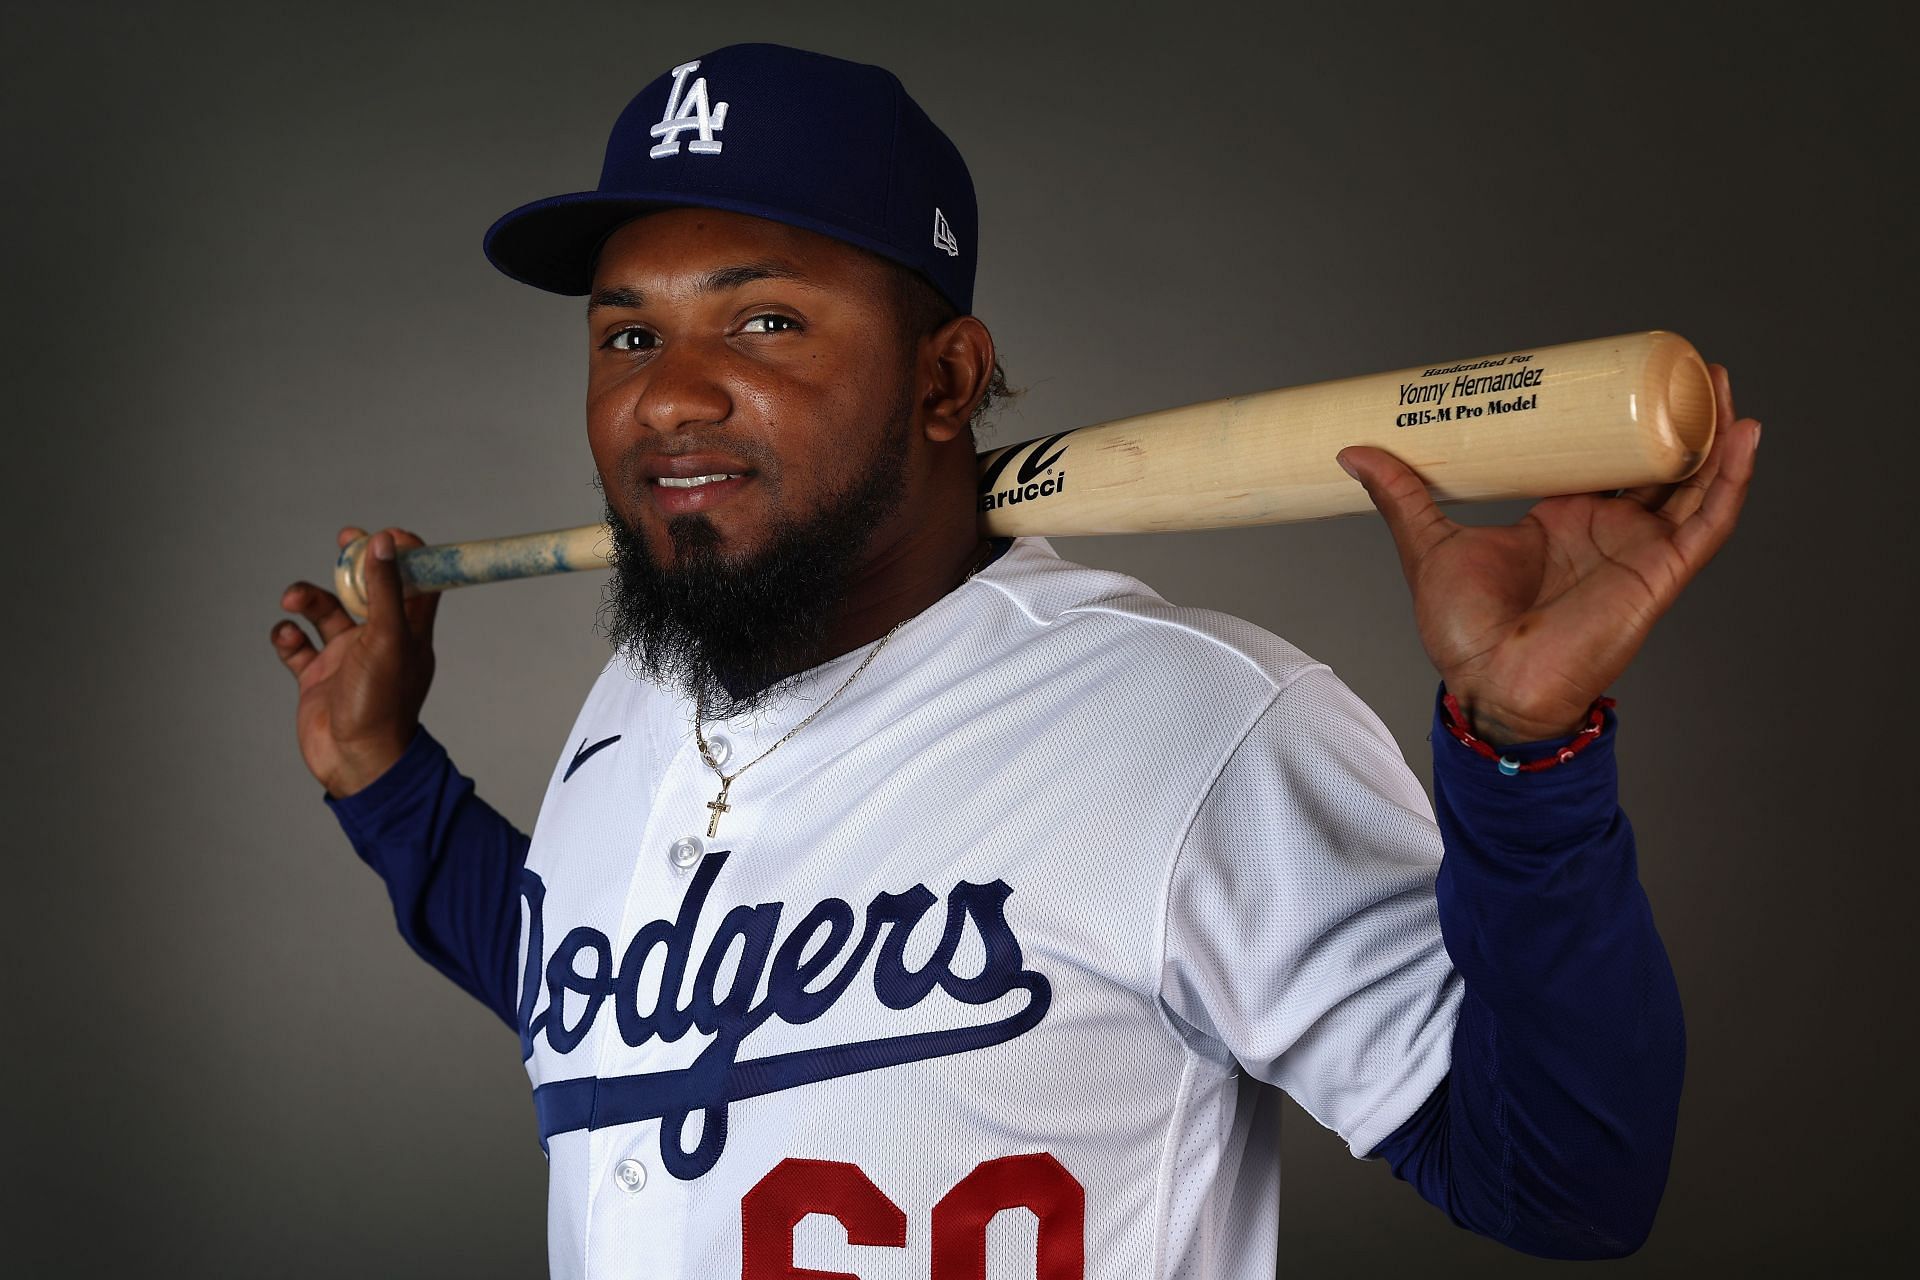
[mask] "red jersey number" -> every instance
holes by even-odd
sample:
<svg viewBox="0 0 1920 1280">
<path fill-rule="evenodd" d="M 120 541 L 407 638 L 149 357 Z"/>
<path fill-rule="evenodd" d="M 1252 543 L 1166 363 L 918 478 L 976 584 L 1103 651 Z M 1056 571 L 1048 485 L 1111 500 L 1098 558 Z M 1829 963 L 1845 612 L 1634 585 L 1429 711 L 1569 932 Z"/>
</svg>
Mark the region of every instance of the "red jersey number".
<svg viewBox="0 0 1920 1280">
<path fill-rule="evenodd" d="M 1036 1153 L 983 1161 L 933 1207 L 931 1280 L 985 1280 L 987 1226 L 1000 1211 L 1023 1206 L 1038 1219 L 1037 1274 L 1039 1280 L 1084 1280 L 1084 1188 L 1050 1153 Z M 907 1243 L 907 1216 L 858 1167 L 847 1162 L 789 1159 L 774 1167 L 742 1200 L 743 1242 L 743 1280 L 861 1280 L 856 1274 L 797 1268 L 793 1261 L 793 1230 L 803 1218 L 818 1212 L 832 1216 L 845 1227 L 849 1244 L 901 1248 Z"/>
</svg>

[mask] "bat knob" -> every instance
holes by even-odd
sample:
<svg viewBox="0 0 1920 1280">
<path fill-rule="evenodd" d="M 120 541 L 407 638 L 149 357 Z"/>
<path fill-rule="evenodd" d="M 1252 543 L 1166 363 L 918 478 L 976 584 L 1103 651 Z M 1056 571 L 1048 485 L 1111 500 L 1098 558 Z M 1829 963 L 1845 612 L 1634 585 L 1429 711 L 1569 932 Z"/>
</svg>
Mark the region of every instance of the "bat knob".
<svg viewBox="0 0 1920 1280">
<path fill-rule="evenodd" d="M 371 536 L 363 534 L 348 543 L 339 550 L 334 576 L 335 592 L 345 609 L 357 618 L 363 619 L 368 616 L 369 608 L 365 589 L 364 564 Z"/>
</svg>

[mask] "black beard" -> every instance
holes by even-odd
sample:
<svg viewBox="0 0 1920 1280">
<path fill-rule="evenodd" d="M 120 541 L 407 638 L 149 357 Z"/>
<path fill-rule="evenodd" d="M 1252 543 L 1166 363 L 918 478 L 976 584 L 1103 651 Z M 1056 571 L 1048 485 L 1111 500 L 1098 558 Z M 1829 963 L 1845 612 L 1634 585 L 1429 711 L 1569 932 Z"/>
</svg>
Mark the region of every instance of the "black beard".
<svg viewBox="0 0 1920 1280">
<path fill-rule="evenodd" d="M 600 628 L 631 670 L 697 698 L 710 718 L 728 719 L 757 710 L 772 700 L 789 678 L 835 655 L 823 653 L 829 632 L 844 607 L 850 582 L 873 533 L 902 503 L 910 416 L 903 405 L 861 478 L 806 519 L 777 521 L 766 549 L 742 561 L 723 556 L 721 538 L 709 518 L 700 513 L 675 517 L 667 524 L 676 559 L 675 567 L 661 567 L 639 535 L 606 503 L 606 520 L 610 531 L 612 575 L 603 596 Z"/>
</svg>

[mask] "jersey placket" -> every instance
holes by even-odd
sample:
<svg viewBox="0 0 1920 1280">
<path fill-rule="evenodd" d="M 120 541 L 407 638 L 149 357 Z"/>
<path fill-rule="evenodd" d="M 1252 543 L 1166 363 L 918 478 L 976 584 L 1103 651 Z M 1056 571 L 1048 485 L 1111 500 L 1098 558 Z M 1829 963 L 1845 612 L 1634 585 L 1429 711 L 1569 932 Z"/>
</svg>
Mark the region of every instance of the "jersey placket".
<svg viewBox="0 0 1920 1280">
<path fill-rule="evenodd" d="M 661 1154 L 661 1121 L 657 1119 L 593 1130 L 589 1137 L 588 1275 L 621 1277 L 680 1275 L 694 1183 L 680 1181 L 665 1169 Z M 651 921 L 676 919 L 698 869 L 714 854 L 750 848 L 759 813 L 736 808 L 723 814 L 716 837 L 706 838 L 717 780 L 689 735 L 661 778 L 633 863 L 614 951 L 616 967 L 633 937 Z M 638 1046 L 627 1046 L 611 1009 L 595 1023 L 594 1072 L 601 1080 L 684 1067 L 707 1039 L 696 1027 L 670 1046 L 652 1038 Z M 680 990 L 663 993 L 643 983 L 636 998 L 644 1010 L 682 999 L 725 909 L 713 901 L 702 911 Z M 708 739 L 729 770 L 762 749 L 780 733 L 727 727 Z M 774 766 L 772 761 L 754 771 L 754 780 L 772 785 Z M 647 795 L 648 781 L 637 777 L 628 780 L 638 795 Z M 645 971 L 650 982 L 659 968 L 657 961 Z"/>
<path fill-rule="evenodd" d="M 659 1120 L 593 1129 L 588 1135 L 588 1237 L 585 1252 L 588 1276 L 678 1276 L 689 1206 L 685 1187 L 664 1170 L 660 1155 Z M 634 936 L 652 919 L 673 919 L 704 853 L 683 840 L 705 830 L 697 818 L 708 770 L 690 742 L 675 755 L 655 790 L 653 780 L 639 775 L 639 752 L 634 775 L 622 779 L 639 805 L 652 802 L 633 857 L 620 924 L 611 941 L 616 973 Z M 651 1039 L 637 1047 L 625 1044 L 615 1011 L 609 1008 L 594 1026 L 593 1071 L 600 1080 L 653 1072 L 677 1066 L 680 1047 Z M 643 1008 L 677 996 L 641 988 L 635 997 Z"/>
</svg>

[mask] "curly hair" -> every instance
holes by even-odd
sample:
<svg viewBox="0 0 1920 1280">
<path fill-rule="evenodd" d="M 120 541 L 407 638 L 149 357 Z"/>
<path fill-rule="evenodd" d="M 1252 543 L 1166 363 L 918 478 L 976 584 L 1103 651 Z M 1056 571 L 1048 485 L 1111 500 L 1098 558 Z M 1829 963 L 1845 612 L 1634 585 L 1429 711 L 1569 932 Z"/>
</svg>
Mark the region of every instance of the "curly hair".
<svg viewBox="0 0 1920 1280">
<path fill-rule="evenodd" d="M 959 315 L 958 310 L 920 274 L 900 264 L 888 262 L 893 269 L 893 292 L 904 344 L 910 353 L 913 344 Z M 990 414 L 1005 402 L 1021 394 L 1021 389 L 1010 388 L 996 351 L 993 367 L 981 398 L 970 416 L 969 425 L 977 448 L 982 429 Z"/>
</svg>

